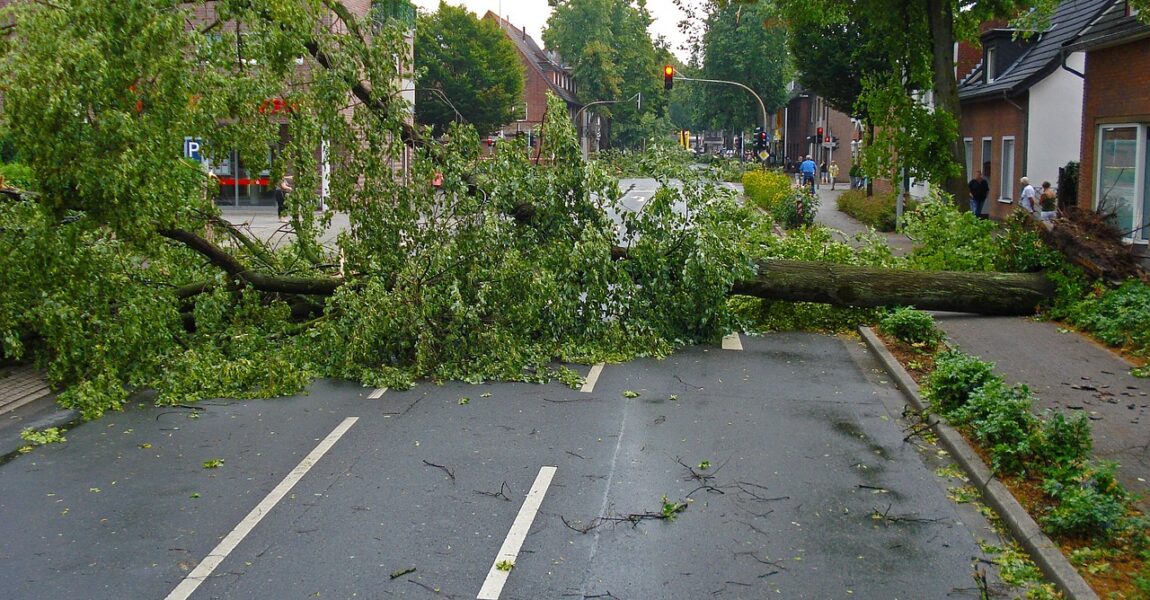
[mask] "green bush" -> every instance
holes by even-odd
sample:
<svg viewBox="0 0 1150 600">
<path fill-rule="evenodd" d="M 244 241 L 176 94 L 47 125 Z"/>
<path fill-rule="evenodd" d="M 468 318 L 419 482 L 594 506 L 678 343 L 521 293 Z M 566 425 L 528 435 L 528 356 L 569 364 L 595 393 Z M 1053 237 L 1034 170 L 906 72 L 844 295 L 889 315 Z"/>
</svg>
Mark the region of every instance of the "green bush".
<svg viewBox="0 0 1150 600">
<path fill-rule="evenodd" d="M 1150 287 L 1137 280 L 1129 280 L 1117 288 L 1104 291 L 1100 297 L 1086 299 L 1084 306 L 1079 306 L 1073 322 L 1095 334 L 1099 339 L 1112 346 L 1125 346 L 1145 355 L 1150 346 Z"/>
<path fill-rule="evenodd" d="M 1016 212 L 1005 221 L 1005 228 L 994 240 L 997 249 L 994 264 L 995 270 L 1007 272 L 1030 272 L 1059 266 L 1063 260 L 1062 255 L 1055 249 L 1046 244 L 1038 232 L 1039 225 L 1031 218 L 1020 212 Z"/>
<path fill-rule="evenodd" d="M 759 170 L 745 172 L 741 177 L 745 195 L 754 206 L 767 212 L 772 212 L 776 205 L 785 201 L 791 197 L 794 187 L 792 178 L 779 171 Z"/>
<path fill-rule="evenodd" d="M 893 193 L 867 197 L 865 190 L 854 189 L 841 193 L 837 200 L 837 209 L 861 222 L 879 231 L 892 232 L 896 230 L 896 209 L 897 195 Z M 910 202 L 904 208 L 904 212 L 909 212 L 918 203 Z"/>
<path fill-rule="evenodd" d="M 27 190 L 36 190 L 37 186 L 34 173 L 30 167 L 19 163 L 0 163 L 0 180 L 3 186 Z"/>
<path fill-rule="evenodd" d="M 1060 412 L 1048 412 L 1042 422 L 1038 432 L 1035 450 L 1040 460 L 1047 465 L 1049 473 L 1059 473 L 1078 468 L 1085 463 L 1092 447 L 1092 442 L 1089 422 L 1085 414 L 1079 414 L 1069 419 Z"/>
<path fill-rule="evenodd" d="M 941 195 L 936 195 L 904 215 L 904 232 L 917 242 L 908 261 L 912 267 L 927 270 L 976 271 L 994 271 L 999 250 L 992 234 L 996 226 L 993 221 L 978 219 L 968 211 L 959 211 L 952 201 Z"/>
<path fill-rule="evenodd" d="M 1046 479 L 1042 490 L 1058 504 L 1040 519 L 1047 532 L 1059 536 L 1082 536 L 1098 538 L 1106 538 L 1122 527 L 1126 519 L 1128 495 L 1114 477 L 1114 466 L 1109 464 L 1084 468 L 1074 479 Z"/>
<path fill-rule="evenodd" d="M 936 356 L 935 367 L 928 379 L 923 394 L 933 408 L 950 419 L 953 413 L 966 405 L 971 394 L 989 382 L 1002 380 L 993 372 L 994 365 L 967 354 L 957 351 L 944 351 Z"/>
<path fill-rule="evenodd" d="M 951 414 L 952 420 L 969 426 L 976 440 L 991 451 L 992 466 L 996 472 L 1012 474 L 1024 471 L 1027 460 L 1033 456 L 1036 434 L 1039 429 L 1039 420 L 1031 411 L 1034 397 L 1025 385 L 1008 387 L 1000 380 L 992 380 L 971 392 L 966 404 Z"/>
<path fill-rule="evenodd" d="M 794 229 L 800 227 L 813 225 L 819 204 L 817 196 L 795 188 L 788 197 L 775 204 L 771 211 L 772 218 L 778 225 L 786 229 Z"/>
<path fill-rule="evenodd" d="M 933 349 L 943 339 L 944 335 L 937 327 L 932 316 L 925 312 L 916 310 L 912 307 L 900 307 L 889 312 L 879 321 L 879 327 L 882 332 L 908 344 L 915 345 L 923 345 Z"/>
</svg>

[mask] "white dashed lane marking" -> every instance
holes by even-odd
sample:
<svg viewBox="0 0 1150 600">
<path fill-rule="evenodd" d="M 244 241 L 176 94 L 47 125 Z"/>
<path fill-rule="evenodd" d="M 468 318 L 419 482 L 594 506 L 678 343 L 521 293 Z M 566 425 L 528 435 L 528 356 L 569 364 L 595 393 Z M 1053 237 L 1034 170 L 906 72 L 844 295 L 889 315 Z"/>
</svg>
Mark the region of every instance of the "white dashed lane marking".
<svg viewBox="0 0 1150 600">
<path fill-rule="evenodd" d="M 585 379 L 580 391 L 584 393 L 592 393 L 596 384 L 601 374 L 604 367 L 604 363 L 598 363 L 592 367 L 589 373 Z"/>
<path fill-rule="evenodd" d="M 740 334 L 736 333 L 732 333 L 722 338 L 722 349 L 727 350 L 743 350 Z"/>
<path fill-rule="evenodd" d="M 492 565 L 488 575 L 478 595 L 476 600 L 497 600 L 515 563 L 518 554 L 534 520 L 557 468 L 553 466 L 542 466 L 509 532 Z"/>
</svg>

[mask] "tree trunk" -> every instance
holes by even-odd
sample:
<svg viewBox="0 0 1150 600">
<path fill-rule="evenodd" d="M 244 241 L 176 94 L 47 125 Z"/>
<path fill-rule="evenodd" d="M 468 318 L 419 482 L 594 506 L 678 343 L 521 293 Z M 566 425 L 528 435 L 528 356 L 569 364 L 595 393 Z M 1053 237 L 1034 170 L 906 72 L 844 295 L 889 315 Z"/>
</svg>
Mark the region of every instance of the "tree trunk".
<svg viewBox="0 0 1150 600">
<path fill-rule="evenodd" d="M 752 296 L 773 300 L 813 302 L 855 307 L 912 306 L 918 309 L 997 315 L 1032 315 L 1038 305 L 1055 297 L 1054 285 L 1042 274 L 940 272 L 885 269 L 803 261 L 781 260 L 764 260 L 757 263 L 757 274 L 752 280 L 736 282 L 732 288 L 732 294 Z"/>
<path fill-rule="evenodd" d="M 958 93 L 954 59 L 954 46 L 956 42 L 954 27 L 955 16 L 952 2 L 948 0 L 927 0 L 927 11 L 932 44 L 933 87 L 935 108 L 952 115 L 959 126 L 958 133 L 949 145 L 952 160 L 959 165 L 965 165 L 965 155 L 961 133 L 961 108 Z M 966 206 L 967 191 L 964 173 L 946 178 L 944 190 L 953 195 L 954 199 L 961 206 Z"/>
</svg>

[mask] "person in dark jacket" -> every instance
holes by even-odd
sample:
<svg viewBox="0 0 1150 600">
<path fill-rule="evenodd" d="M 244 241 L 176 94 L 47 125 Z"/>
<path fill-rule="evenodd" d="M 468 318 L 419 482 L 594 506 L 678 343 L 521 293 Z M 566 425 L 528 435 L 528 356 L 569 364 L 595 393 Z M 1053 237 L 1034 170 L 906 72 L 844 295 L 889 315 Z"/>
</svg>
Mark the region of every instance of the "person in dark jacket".
<svg viewBox="0 0 1150 600">
<path fill-rule="evenodd" d="M 976 217 L 983 218 L 988 218 L 983 213 L 983 207 L 990 191 L 989 184 L 984 178 L 981 171 L 976 171 L 975 176 L 968 184 L 970 195 L 970 210 Z"/>
</svg>

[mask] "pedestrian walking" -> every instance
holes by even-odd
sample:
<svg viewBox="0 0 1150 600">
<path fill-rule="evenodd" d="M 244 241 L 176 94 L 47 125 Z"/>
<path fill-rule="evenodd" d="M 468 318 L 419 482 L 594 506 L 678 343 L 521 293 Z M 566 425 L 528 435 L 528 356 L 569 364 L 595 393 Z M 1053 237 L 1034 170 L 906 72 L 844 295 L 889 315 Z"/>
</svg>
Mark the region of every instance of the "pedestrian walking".
<svg viewBox="0 0 1150 600">
<path fill-rule="evenodd" d="M 835 188 L 835 184 L 837 177 L 839 173 L 839 168 L 836 162 L 832 161 L 830 164 L 828 169 L 829 171 L 831 190 L 833 191 Z"/>
<path fill-rule="evenodd" d="M 1038 216 L 1039 208 L 1037 191 L 1030 183 L 1028 177 L 1024 177 L 1020 178 L 1020 182 L 1023 187 L 1020 197 L 1019 206 L 1033 216 Z"/>
<path fill-rule="evenodd" d="M 990 191 L 989 184 L 983 177 L 982 171 L 976 171 L 973 179 L 968 182 L 968 187 L 970 195 L 970 210 L 977 218 L 987 218 L 983 216 L 983 210 L 985 203 Z"/>
<path fill-rule="evenodd" d="M 1040 215 L 1041 220 L 1047 221 L 1054 218 L 1057 213 L 1057 195 L 1049 181 L 1044 181 L 1041 185 L 1041 192 L 1039 193 Z"/>
<path fill-rule="evenodd" d="M 824 184 L 828 183 L 828 165 L 826 160 L 824 160 L 819 164 L 820 179 L 820 183 Z"/>
<path fill-rule="evenodd" d="M 285 176 L 279 183 L 273 194 L 277 208 L 277 215 L 281 223 L 287 221 L 285 214 L 285 205 L 287 196 L 293 189 L 290 182 L 292 176 Z"/>
</svg>

